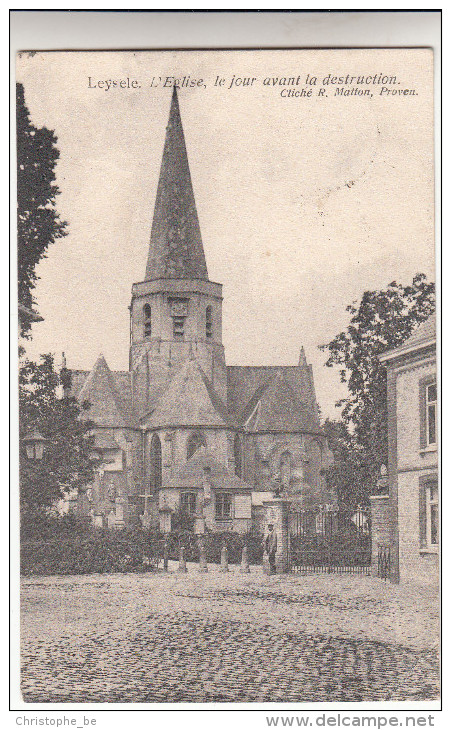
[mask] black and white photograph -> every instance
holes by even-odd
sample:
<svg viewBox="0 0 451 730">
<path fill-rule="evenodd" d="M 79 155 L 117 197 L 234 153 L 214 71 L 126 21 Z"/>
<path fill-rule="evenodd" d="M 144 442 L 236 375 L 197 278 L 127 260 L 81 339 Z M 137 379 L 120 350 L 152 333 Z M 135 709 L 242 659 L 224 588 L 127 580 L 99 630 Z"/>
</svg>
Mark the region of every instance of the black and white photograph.
<svg viewBox="0 0 451 730">
<path fill-rule="evenodd" d="M 434 189 L 434 51 L 414 47 L 288 50 L 20 51 L 16 58 L 19 456 L 17 499 L 20 503 L 20 695 L 24 704 L 58 706 L 250 707 L 263 703 L 373 703 L 439 708 L 440 695 L 438 406 Z"/>
</svg>

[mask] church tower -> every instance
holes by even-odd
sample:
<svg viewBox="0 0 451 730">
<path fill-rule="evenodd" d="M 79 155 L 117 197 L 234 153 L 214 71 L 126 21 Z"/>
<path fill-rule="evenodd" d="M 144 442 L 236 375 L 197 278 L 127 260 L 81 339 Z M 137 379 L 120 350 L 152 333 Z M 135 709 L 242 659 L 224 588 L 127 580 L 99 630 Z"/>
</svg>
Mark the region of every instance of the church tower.
<svg viewBox="0 0 451 730">
<path fill-rule="evenodd" d="M 134 404 L 137 412 L 143 414 L 152 408 L 152 394 L 159 393 L 158 383 L 163 389 L 183 363 L 190 359 L 196 359 L 219 395 L 226 401 L 226 373 L 224 351 L 222 344 L 222 285 L 209 281 L 190 172 L 176 88 L 174 87 L 167 127 L 151 232 L 149 251 L 144 281 L 133 285 L 130 309 L 130 352 L 129 365 L 133 384 Z"/>
<path fill-rule="evenodd" d="M 234 530 L 240 532 L 264 525 L 264 499 L 281 486 L 298 503 L 307 508 L 333 503 L 323 474 L 330 462 L 330 454 L 318 415 L 312 370 L 302 349 L 298 365 L 274 366 L 226 365 L 222 337 L 222 285 L 209 280 L 176 90 L 174 87 L 165 139 L 144 280 L 131 287 L 129 371 L 110 371 L 102 355 L 91 372 L 71 371 L 71 392 L 82 401 L 88 400 L 92 404 L 86 416 L 94 421 L 94 449 L 103 463 L 92 486 L 91 497 L 80 498 L 82 514 L 91 514 L 95 524 L 119 527 L 141 520 L 143 526 L 158 526 L 163 531 L 188 525 L 197 532 Z"/>
</svg>

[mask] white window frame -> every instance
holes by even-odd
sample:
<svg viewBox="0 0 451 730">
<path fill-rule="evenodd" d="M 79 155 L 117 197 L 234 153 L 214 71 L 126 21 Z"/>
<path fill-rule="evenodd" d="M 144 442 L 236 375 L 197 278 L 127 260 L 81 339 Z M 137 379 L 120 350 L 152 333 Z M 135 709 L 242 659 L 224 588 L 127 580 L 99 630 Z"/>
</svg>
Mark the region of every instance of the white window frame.
<svg viewBox="0 0 451 730">
<path fill-rule="evenodd" d="M 197 493 L 192 490 L 183 490 L 180 495 L 180 510 L 186 515 L 190 517 L 194 516 L 197 511 Z"/>
<path fill-rule="evenodd" d="M 438 485 L 426 485 L 426 543 L 428 548 L 438 548 L 439 540 L 439 533 L 437 542 L 432 542 L 432 519 L 431 517 L 432 507 L 437 507 L 437 512 L 438 514 L 438 506 L 439 502 L 438 493 Z M 439 528 L 439 516 L 437 515 L 437 531 Z M 432 496 L 435 490 L 436 497 Z"/>
<path fill-rule="evenodd" d="M 427 447 L 437 447 L 437 399 L 430 401 L 429 398 L 429 389 L 433 387 L 437 388 L 436 383 L 431 383 L 426 386 L 426 396 L 425 400 L 426 410 L 426 443 Z M 435 440 L 430 442 L 429 438 L 429 427 L 430 423 L 429 416 L 429 410 L 430 406 L 434 406 L 434 428 Z"/>
<path fill-rule="evenodd" d="M 221 522 L 228 522 L 233 520 L 234 514 L 234 498 L 232 493 L 224 491 L 225 492 L 217 492 L 215 496 L 215 520 Z M 221 510 L 221 515 L 218 514 L 218 507 L 221 500 L 223 502 L 225 496 L 230 497 L 230 512 L 228 516 L 224 516 L 222 508 Z"/>
</svg>

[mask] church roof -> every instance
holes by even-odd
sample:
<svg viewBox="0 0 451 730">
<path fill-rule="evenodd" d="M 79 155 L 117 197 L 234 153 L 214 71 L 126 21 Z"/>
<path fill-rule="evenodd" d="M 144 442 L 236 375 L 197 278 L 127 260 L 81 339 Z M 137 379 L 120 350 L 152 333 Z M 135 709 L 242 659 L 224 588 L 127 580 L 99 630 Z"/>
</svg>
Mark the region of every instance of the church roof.
<svg viewBox="0 0 451 730">
<path fill-rule="evenodd" d="M 234 416 L 239 424 L 246 424 L 250 430 L 265 431 L 298 431 L 321 432 L 311 366 L 302 361 L 301 366 L 227 366 L 229 412 Z"/>
<path fill-rule="evenodd" d="M 131 402 L 126 400 L 121 393 L 104 357 L 100 355 L 93 368 L 76 395 L 79 401 L 89 400 L 91 407 L 86 412 L 86 417 L 95 422 L 96 426 L 113 427 L 136 427 L 136 419 L 132 411 Z"/>
<path fill-rule="evenodd" d="M 150 246 L 145 276 L 145 280 L 164 278 L 188 278 L 208 280 L 208 275 L 193 190 L 176 89 L 174 86 L 167 128 L 153 218 Z"/>
<path fill-rule="evenodd" d="M 174 376 L 163 393 L 156 406 L 149 416 L 143 419 L 148 426 L 226 426 L 229 422 L 229 417 L 225 405 L 198 363 L 195 359 L 189 359 Z"/>
<path fill-rule="evenodd" d="M 243 419 L 250 429 L 254 431 L 268 431 L 311 430 L 312 424 L 310 414 L 306 404 L 300 401 L 293 389 L 284 377 L 283 373 L 279 371 L 257 390 L 253 397 L 244 410 L 242 414 Z"/>
<path fill-rule="evenodd" d="M 200 447 L 186 464 L 180 467 L 177 473 L 171 481 L 170 486 L 187 489 L 192 489 L 201 487 L 205 476 L 213 489 L 242 490 L 250 490 L 252 487 L 227 469 L 224 465 L 220 463 L 212 453 L 204 447 Z M 208 472 L 204 473 L 207 468 Z"/>
<path fill-rule="evenodd" d="M 246 426 L 249 431 L 305 431 L 313 433 L 321 432 L 311 370 L 311 366 L 227 366 L 228 402 L 226 406 L 197 361 L 192 358 L 184 363 L 168 382 L 149 383 L 150 391 L 153 395 L 153 409 L 141 420 L 150 427 L 203 426 Z M 71 393 L 80 400 L 89 400 L 92 406 L 85 414 L 100 426 L 121 427 L 137 427 L 137 417 L 132 407 L 130 374 L 126 371 L 110 371 L 102 355 L 98 360 L 92 372 L 71 370 Z"/>
</svg>

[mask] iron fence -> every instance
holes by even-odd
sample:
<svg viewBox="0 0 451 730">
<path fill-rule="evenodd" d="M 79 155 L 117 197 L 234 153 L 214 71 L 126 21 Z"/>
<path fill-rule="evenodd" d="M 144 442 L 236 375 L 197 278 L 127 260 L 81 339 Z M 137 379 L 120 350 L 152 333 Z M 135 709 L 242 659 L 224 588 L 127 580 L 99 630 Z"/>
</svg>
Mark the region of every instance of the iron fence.
<svg viewBox="0 0 451 730">
<path fill-rule="evenodd" d="M 359 506 L 354 510 L 349 510 L 320 507 L 315 509 L 301 510 L 290 515 L 290 563 L 292 572 L 309 573 L 347 573 L 370 574 L 371 568 L 371 521 L 369 511 Z"/>
</svg>

